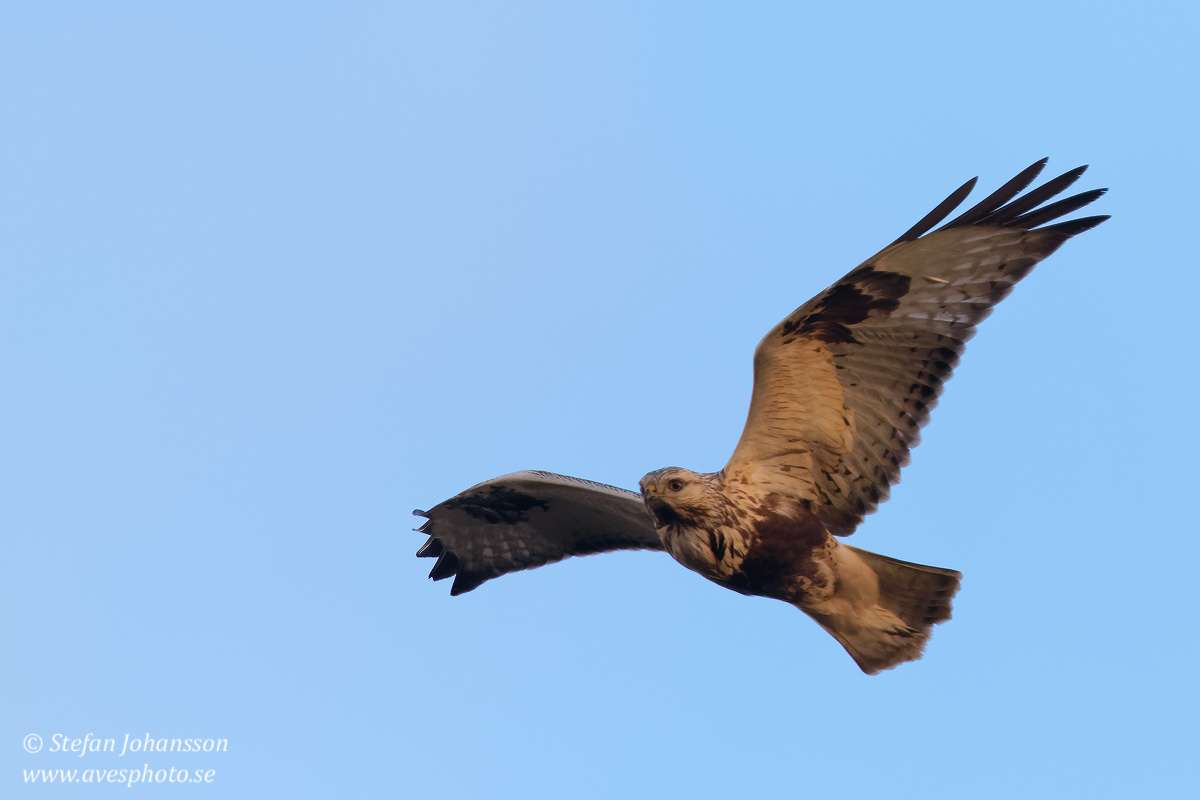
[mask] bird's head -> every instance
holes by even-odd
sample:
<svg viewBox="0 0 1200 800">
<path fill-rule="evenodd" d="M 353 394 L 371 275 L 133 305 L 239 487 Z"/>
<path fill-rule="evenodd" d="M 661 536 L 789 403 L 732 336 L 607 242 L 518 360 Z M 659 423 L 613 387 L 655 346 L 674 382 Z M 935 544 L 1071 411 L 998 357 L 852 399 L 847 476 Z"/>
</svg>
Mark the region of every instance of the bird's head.
<svg viewBox="0 0 1200 800">
<path fill-rule="evenodd" d="M 649 473 L 639 481 L 642 497 L 658 528 L 676 525 L 698 525 L 721 505 L 722 496 L 714 483 L 714 475 L 695 473 L 685 468 L 669 467 Z"/>
</svg>

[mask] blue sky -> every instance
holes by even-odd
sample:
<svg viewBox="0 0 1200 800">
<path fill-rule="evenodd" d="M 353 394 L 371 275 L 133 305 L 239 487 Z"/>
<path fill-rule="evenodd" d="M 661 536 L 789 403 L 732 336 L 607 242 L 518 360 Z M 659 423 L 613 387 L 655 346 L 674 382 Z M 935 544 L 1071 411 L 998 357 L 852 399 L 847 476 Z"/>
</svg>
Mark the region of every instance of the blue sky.
<svg viewBox="0 0 1200 800">
<path fill-rule="evenodd" d="M 0 418 L 0 622 L 7 652 L 0 731 L 0 784 L 15 796 L 89 796 L 96 788 L 26 786 L 23 769 L 152 767 L 215 771 L 197 796 L 594 797 L 1181 797 L 1195 790 L 1197 636 L 1195 354 L 1196 10 L 1187 4 L 854 4 L 835 9 L 789 3 L 407 3 L 323 4 L 16 3 L 0 10 L 0 214 Z M 924 660 L 869 679 L 818 626 L 784 604 L 722 591 L 661 554 L 627 553 L 580 559 L 494 581 L 458 599 L 427 579 L 411 514 L 491 476 L 535 467 L 633 488 L 646 471 L 673 464 L 714 471 L 728 458 L 746 415 L 754 344 L 787 313 L 904 231 L 969 176 L 988 192 L 1043 155 L 1053 174 L 1090 162 L 1081 188 L 1112 187 L 1092 208 L 1114 219 L 1070 243 L 1020 285 L 973 340 L 893 498 L 851 540 L 860 547 L 965 573 L 953 620 L 937 629 Z M 49 750 L 53 735 L 228 739 L 224 754 L 70 755 Z M 176 786 L 137 786 L 139 796 L 178 795 Z M 47 742 L 37 755 L 21 747 L 30 732 Z"/>
</svg>

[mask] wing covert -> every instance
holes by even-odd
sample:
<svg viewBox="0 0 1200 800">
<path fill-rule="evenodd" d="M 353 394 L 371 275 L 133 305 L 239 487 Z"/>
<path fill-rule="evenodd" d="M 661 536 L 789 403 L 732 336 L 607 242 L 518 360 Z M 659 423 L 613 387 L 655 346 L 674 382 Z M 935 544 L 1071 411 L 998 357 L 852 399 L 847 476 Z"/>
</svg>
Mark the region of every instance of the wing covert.
<svg viewBox="0 0 1200 800">
<path fill-rule="evenodd" d="M 481 483 L 425 512 L 413 512 L 428 519 L 417 531 L 430 536 L 415 555 L 437 558 L 429 577 L 438 581 L 455 575 L 450 594 L 457 595 L 471 590 L 490 579 L 511 572 L 533 568 L 571 556 L 625 549 L 662 550 L 662 545 L 639 494 L 587 480 L 540 471 L 522 471 Z"/>
</svg>

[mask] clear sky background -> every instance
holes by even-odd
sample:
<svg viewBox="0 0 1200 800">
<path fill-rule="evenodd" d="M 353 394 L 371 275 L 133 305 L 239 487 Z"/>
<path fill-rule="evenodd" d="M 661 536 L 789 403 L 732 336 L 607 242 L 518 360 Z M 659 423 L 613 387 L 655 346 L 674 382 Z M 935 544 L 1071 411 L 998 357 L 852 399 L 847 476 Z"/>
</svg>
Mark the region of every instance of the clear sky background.
<svg viewBox="0 0 1200 800">
<path fill-rule="evenodd" d="M 3 658 L 0 795 L 113 797 L 124 788 L 25 786 L 22 769 L 213 768 L 211 787 L 136 786 L 130 796 L 503 798 L 744 797 L 1195 797 L 1197 736 L 1196 314 L 1197 10 L 1185 3 L 704 4 L 605 1 L 600 3 L 13 3 L 0 10 L 0 420 L 0 590 Z M 1043 155 L 1051 175 L 1091 162 L 1080 188 L 1112 187 L 1088 212 L 1114 215 L 1043 264 L 981 328 L 891 500 L 852 539 L 856 546 L 965 573 L 953 620 L 937 629 L 923 661 L 866 678 L 835 642 L 791 606 L 723 591 L 658 553 L 588 557 L 497 580 L 457 599 L 430 580 L 411 512 L 507 471 L 536 467 L 628 487 L 659 466 L 720 469 L 742 430 L 757 339 L 794 308 L 900 234 L 970 176 L 988 192 Z M 226 754 L 67 755 L 48 751 L 52 735 L 228 738 Z M 33 732 L 47 743 L 37 755 L 21 744 Z"/>
</svg>

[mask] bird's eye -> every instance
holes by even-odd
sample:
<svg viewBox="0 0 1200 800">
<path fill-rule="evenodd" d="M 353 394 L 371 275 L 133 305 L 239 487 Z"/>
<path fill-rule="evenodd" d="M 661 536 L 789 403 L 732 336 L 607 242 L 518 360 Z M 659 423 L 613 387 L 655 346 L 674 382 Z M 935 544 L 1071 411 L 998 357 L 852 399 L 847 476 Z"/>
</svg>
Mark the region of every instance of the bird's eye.
<svg viewBox="0 0 1200 800">
<path fill-rule="evenodd" d="M 685 484 L 683 480 L 677 479 L 673 479 L 668 482 L 668 487 L 670 491 L 674 492 L 678 492 L 683 489 Z"/>
</svg>

